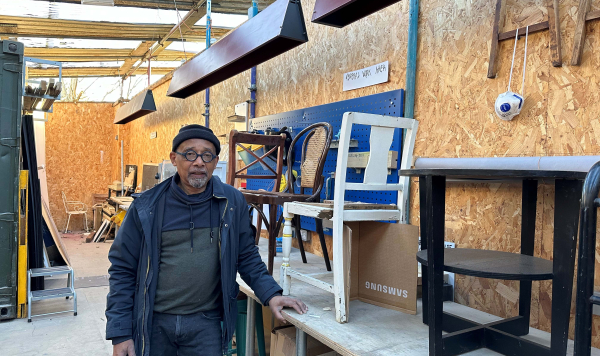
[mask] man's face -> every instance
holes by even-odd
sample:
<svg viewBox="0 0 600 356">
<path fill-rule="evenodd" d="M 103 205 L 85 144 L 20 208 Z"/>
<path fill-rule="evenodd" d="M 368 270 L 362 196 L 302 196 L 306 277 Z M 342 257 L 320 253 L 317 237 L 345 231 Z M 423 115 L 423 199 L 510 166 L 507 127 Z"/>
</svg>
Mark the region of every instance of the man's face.
<svg viewBox="0 0 600 356">
<path fill-rule="evenodd" d="M 207 163 L 203 161 L 201 155 L 208 152 L 216 156 L 216 150 L 214 144 L 208 141 L 201 139 L 190 139 L 181 143 L 177 150 L 180 153 L 185 154 L 191 151 L 195 151 L 199 156 L 193 162 L 188 160 L 183 156 L 175 152 L 171 152 L 170 156 L 172 163 L 176 168 L 182 182 L 185 186 L 192 187 L 196 189 L 201 189 L 205 187 L 207 183 L 211 178 L 218 161 L 218 156 L 214 158 L 211 162 Z"/>
</svg>

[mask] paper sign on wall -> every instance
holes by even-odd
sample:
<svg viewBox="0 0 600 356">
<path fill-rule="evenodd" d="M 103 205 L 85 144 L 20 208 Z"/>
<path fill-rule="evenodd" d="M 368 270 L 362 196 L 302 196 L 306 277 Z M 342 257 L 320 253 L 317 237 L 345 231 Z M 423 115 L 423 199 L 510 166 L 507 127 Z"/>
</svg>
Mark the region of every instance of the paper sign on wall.
<svg viewBox="0 0 600 356">
<path fill-rule="evenodd" d="M 365 87 L 387 82 L 389 79 L 389 62 L 385 60 L 385 62 L 362 69 L 350 72 L 344 74 L 343 79 L 343 91 L 347 91 Z"/>
</svg>

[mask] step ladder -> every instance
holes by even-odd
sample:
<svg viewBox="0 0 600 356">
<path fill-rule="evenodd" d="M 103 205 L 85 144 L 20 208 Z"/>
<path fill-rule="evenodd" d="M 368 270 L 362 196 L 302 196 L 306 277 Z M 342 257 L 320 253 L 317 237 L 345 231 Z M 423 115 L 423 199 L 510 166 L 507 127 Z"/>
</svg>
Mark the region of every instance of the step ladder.
<svg viewBox="0 0 600 356">
<path fill-rule="evenodd" d="M 32 322 L 32 317 L 37 316 L 42 316 L 70 312 L 74 312 L 75 317 L 77 314 L 77 297 L 74 288 L 74 273 L 72 268 L 68 266 L 56 266 L 58 267 L 39 268 L 35 268 L 28 270 L 27 286 L 28 310 L 28 322 Z M 73 309 L 57 312 L 33 315 L 31 313 L 31 306 L 32 302 L 42 300 L 63 297 L 67 299 L 72 296 L 73 298 Z M 51 289 L 45 290 L 31 291 L 31 277 L 41 277 L 50 276 L 61 275 L 66 274 L 68 275 L 66 288 Z"/>
</svg>

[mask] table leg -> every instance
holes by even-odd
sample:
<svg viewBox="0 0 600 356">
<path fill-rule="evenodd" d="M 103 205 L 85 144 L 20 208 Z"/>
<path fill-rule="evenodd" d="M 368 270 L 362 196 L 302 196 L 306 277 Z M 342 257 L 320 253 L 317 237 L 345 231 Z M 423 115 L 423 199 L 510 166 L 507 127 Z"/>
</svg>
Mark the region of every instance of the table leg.
<svg viewBox="0 0 600 356">
<path fill-rule="evenodd" d="M 426 196 L 426 177 L 422 176 L 419 179 L 419 189 L 420 211 L 420 244 L 421 250 L 427 250 L 427 227 Z M 428 282 L 427 275 L 428 271 L 427 266 L 421 265 L 422 307 L 422 316 L 424 324 L 428 324 L 428 315 L 427 311 L 428 307 Z"/>
<path fill-rule="evenodd" d="M 255 312 L 256 308 L 254 299 L 247 297 L 247 308 L 246 331 L 246 336 L 245 355 L 249 356 L 254 355 L 255 347 L 255 322 L 256 316 Z"/>
<path fill-rule="evenodd" d="M 522 211 L 521 234 L 521 254 L 533 256 L 534 252 L 536 217 L 537 191 L 538 184 L 537 180 L 524 180 L 522 188 Z M 532 281 L 520 281 L 519 298 L 519 314 L 522 318 L 522 323 L 519 323 L 516 329 L 510 333 L 518 336 L 527 335 L 529 331 L 531 301 Z"/>
<path fill-rule="evenodd" d="M 572 291 L 574 275 L 574 266 L 579 217 L 580 201 L 582 190 L 583 181 L 556 179 L 555 184 L 554 238 L 553 251 L 553 273 L 554 271 L 552 294 L 551 355 L 556 356 L 564 356 L 566 353 L 569 327 Z"/>
<path fill-rule="evenodd" d="M 307 337 L 306 333 L 299 328 L 296 328 L 296 356 L 306 356 L 307 354 Z"/>
<path fill-rule="evenodd" d="M 426 203 L 425 216 L 427 217 L 426 228 L 428 261 L 427 276 L 428 300 L 427 307 L 429 331 L 429 356 L 440 356 L 444 355 L 442 336 L 443 320 L 443 274 L 444 252 L 445 208 L 445 196 L 446 178 L 442 176 L 426 176 Z"/>
</svg>

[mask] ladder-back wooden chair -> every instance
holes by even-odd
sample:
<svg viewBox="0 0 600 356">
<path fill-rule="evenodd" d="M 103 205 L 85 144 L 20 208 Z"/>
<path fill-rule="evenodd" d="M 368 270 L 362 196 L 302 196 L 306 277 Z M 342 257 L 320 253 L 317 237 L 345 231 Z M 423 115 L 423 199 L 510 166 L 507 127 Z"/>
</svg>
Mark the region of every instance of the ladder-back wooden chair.
<svg viewBox="0 0 600 356">
<path fill-rule="evenodd" d="M 344 221 L 387 221 L 394 220 L 407 224 L 408 185 L 409 177 L 399 177 L 399 183 L 387 183 L 388 171 L 389 153 L 394 137 L 394 129 L 405 129 L 400 166 L 400 170 L 410 168 L 418 122 L 413 119 L 361 113 L 346 112 L 343 117 L 335 176 L 334 199 L 333 204 L 294 202 L 285 204 L 283 213 L 285 221 L 283 233 L 283 263 L 281 269 L 281 283 L 284 295 L 289 295 L 292 277 L 334 294 L 335 298 L 336 320 L 341 323 L 347 322 L 348 314 L 350 250 L 350 241 L 344 241 Z M 291 237 L 291 224 L 295 215 L 300 215 L 324 219 L 331 219 L 333 223 L 333 284 L 327 283 L 312 276 L 306 275 L 294 270 L 290 267 Z M 370 152 L 362 183 L 346 183 L 348 157 L 352 127 L 354 124 L 370 126 Z M 345 203 L 344 198 L 346 190 L 359 191 L 398 191 L 397 205 L 381 204 L 361 204 Z"/>
<path fill-rule="evenodd" d="M 257 240 L 259 236 L 261 221 L 265 222 L 269 235 L 269 240 L 277 238 L 284 216 L 277 217 L 278 206 L 282 206 L 287 202 L 319 202 L 324 180 L 322 174 L 326 158 L 333 135 L 333 129 L 329 123 L 316 123 L 302 130 L 292 141 L 288 155 L 288 165 L 287 176 L 288 192 L 280 192 L 278 188 L 271 192 L 242 190 L 249 204 L 258 211 L 260 217 L 258 227 Z M 302 137 L 306 137 L 301 146 L 300 170 L 301 174 L 300 184 L 301 188 L 299 194 L 294 193 L 294 179 L 292 166 L 294 162 L 294 148 Z M 321 246 L 327 270 L 331 271 L 331 267 L 323 232 L 322 219 L 315 219 Z M 296 235 L 303 262 L 306 263 L 306 257 L 300 231 L 300 216 L 295 221 Z M 275 249 L 273 244 L 273 249 L 269 248 L 268 263 L 269 272 L 272 272 Z M 265 216 L 262 208 L 264 204 L 269 204 L 269 219 Z M 305 194 L 305 189 L 312 189 L 312 194 Z"/>
<path fill-rule="evenodd" d="M 283 160 L 285 140 L 285 135 L 263 135 L 239 132 L 235 130 L 230 131 L 229 148 L 229 155 L 231 163 L 228 165 L 227 184 L 234 186 L 236 178 L 243 179 L 274 179 L 273 192 L 278 192 L 280 187 L 283 165 Z M 258 211 L 261 217 L 264 222 L 268 232 L 268 253 L 269 257 L 268 266 L 269 274 L 272 274 L 273 268 L 273 261 L 276 249 L 276 245 L 275 240 L 278 234 L 279 227 L 277 223 L 277 205 L 274 204 L 272 196 L 266 191 L 257 191 L 241 189 L 241 191 L 249 205 Z M 236 169 L 237 147 L 240 147 L 256 160 L 239 169 Z M 262 175 L 254 174 L 249 174 L 248 169 L 256 164 L 261 164 L 265 170 L 270 171 L 270 174 Z M 259 157 L 257 154 L 250 149 L 250 145 L 258 145 L 271 146 L 272 148 Z M 266 161 L 272 152 L 277 152 L 276 168 L 273 168 L 271 162 Z M 262 204 L 269 204 L 269 219 L 267 219 L 262 210 Z M 257 235 L 259 234 L 261 228 L 259 223 Z"/>
</svg>

